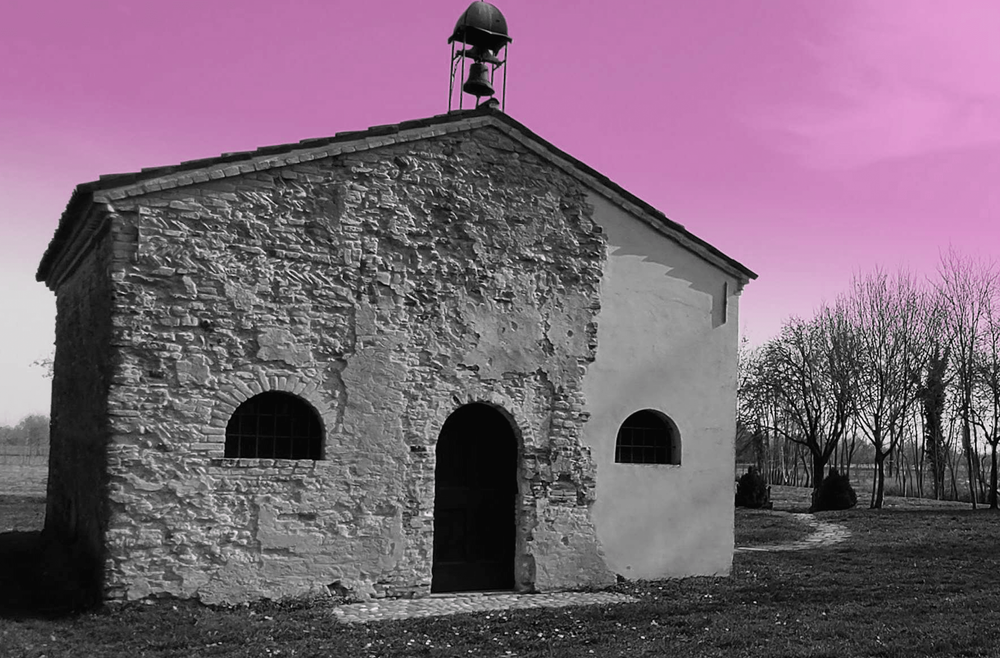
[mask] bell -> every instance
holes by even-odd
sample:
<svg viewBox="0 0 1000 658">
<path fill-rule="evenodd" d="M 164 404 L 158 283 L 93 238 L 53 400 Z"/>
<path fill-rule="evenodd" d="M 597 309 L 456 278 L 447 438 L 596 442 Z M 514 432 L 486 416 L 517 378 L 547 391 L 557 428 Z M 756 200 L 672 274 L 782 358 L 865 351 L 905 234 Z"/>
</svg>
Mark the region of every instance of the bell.
<svg viewBox="0 0 1000 658">
<path fill-rule="evenodd" d="M 495 92 L 490 80 L 488 66 L 480 62 L 475 62 L 471 64 L 469 71 L 469 76 L 462 88 L 464 92 L 477 97 L 488 96 L 493 96 Z"/>
</svg>

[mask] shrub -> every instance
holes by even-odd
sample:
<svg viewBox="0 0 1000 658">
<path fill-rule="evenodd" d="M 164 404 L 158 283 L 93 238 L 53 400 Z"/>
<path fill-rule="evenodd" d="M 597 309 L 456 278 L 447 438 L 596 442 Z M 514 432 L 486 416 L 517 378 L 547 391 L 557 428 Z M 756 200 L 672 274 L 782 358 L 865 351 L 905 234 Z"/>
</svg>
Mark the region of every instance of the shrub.
<svg viewBox="0 0 1000 658">
<path fill-rule="evenodd" d="M 819 488 L 814 494 L 814 499 L 811 511 L 840 510 L 852 508 L 857 504 L 857 496 L 846 475 L 842 475 L 835 468 L 831 468 L 828 475 L 821 483 Z"/>
<path fill-rule="evenodd" d="M 764 479 L 754 466 L 750 466 L 745 474 L 740 477 L 737 486 L 735 501 L 736 507 L 759 508 L 770 508 L 769 489 Z"/>
</svg>

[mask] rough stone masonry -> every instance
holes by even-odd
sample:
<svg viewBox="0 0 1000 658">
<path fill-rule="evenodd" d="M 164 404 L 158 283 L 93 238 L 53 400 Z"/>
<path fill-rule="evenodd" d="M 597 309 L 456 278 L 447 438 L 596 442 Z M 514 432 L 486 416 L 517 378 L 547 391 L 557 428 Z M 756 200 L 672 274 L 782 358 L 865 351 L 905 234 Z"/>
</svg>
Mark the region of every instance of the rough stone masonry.
<svg viewBox="0 0 1000 658">
<path fill-rule="evenodd" d="M 429 594 L 432 564 L 435 442 L 447 416 L 472 400 L 493 404 L 510 419 L 519 443 L 516 589 L 545 591 L 611 582 L 589 515 L 596 487 L 593 460 L 579 438 L 587 416 L 580 382 L 596 351 L 596 317 L 605 247 L 581 183 L 492 127 L 487 127 L 267 169 L 197 170 L 180 186 L 96 204 L 105 228 L 93 234 L 90 251 L 58 280 L 57 354 L 53 427 L 87 422 L 106 438 L 106 448 L 82 441 L 51 464 L 49 514 L 65 525 L 91 523 L 78 534 L 101 539 L 105 595 L 116 599 L 170 594 L 220 604 L 338 589 L 362 598 Z M 223 452 L 227 421 L 240 403 L 262 391 L 287 391 L 308 401 L 322 418 L 325 440 L 322 460 L 226 459 Z"/>
</svg>

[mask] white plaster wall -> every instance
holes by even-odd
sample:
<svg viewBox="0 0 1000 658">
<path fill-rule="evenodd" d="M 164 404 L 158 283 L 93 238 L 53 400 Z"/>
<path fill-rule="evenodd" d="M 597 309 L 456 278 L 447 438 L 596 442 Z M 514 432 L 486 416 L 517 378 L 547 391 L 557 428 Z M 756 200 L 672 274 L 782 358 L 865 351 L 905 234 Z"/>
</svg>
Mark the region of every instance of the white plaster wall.
<svg viewBox="0 0 1000 658">
<path fill-rule="evenodd" d="M 602 281 L 597 358 L 588 368 L 583 386 L 591 416 L 584 429 L 584 440 L 590 447 L 597 466 L 597 493 L 592 515 L 610 569 L 628 578 L 651 578 L 696 575 L 728 574 L 732 564 L 734 504 L 733 497 L 736 367 L 738 338 L 737 281 L 597 195 L 591 195 L 596 220 L 607 235 L 608 260 Z M 681 465 L 632 465 L 613 462 L 618 427 L 632 412 L 646 408 L 660 410 L 675 421 L 681 436 Z M 729 305 L 724 322 L 722 304 Z"/>
</svg>

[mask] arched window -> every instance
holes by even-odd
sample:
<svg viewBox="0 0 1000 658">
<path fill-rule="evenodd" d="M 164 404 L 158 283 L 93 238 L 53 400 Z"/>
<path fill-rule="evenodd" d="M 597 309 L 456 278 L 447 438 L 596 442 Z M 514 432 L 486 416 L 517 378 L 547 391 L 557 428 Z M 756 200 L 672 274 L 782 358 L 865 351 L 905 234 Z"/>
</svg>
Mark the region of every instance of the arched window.
<svg viewBox="0 0 1000 658">
<path fill-rule="evenodd" d="M 680 464 L 680 438 L 675 424 L 666 415 L 649 409 L 636 412 L 629 416 L 620 427 L 616 442 L 615 463 L 662 464 Z"/>
<path fill-rule="evenodd" d="M 225 458 L 298 459 L 321 460 L 322 446 L 322 425 L 316 412 L 307 402 L 289 393 L 271 391 L 259 394 L 243 402 L 234 412 L 228 423 L 226 431 Z"/>
</svg>

